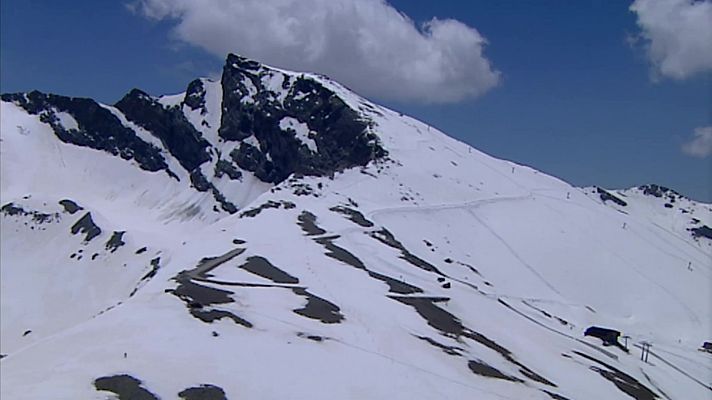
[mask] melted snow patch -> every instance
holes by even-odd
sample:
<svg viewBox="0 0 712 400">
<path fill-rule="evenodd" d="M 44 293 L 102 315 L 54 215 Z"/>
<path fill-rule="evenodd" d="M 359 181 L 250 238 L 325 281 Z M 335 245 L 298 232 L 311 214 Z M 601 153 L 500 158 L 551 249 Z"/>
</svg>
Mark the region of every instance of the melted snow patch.
<svg viewBox="0 0 712 400">
<path fill-rule="evenodd" d="M 300 123 L 297 119 L 290 117 L 284 117 L 280 122 L 280 128 L 283 130 L 287 130 L 289 129 L 295 132 L 295 137 L 300 141 L 307 146 L 310 151 L 314 152 L 318 152 L 317 143 L 309 136 L 312 132 L 305 123 Z"/>
</svg>

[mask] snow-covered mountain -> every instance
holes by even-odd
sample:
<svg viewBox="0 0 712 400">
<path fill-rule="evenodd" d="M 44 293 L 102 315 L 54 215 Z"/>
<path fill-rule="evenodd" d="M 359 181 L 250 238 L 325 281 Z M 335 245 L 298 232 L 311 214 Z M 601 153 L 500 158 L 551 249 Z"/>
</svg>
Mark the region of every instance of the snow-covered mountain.
<svg viewBox="0 0 712 400">
<path fill-rule="evenodd" d="M 699 350 L 712 336 L 712 208 L 654 184 L 621 191 L 576 187 L 528 167 L 491 157 L 418 121 L 369 102 L 324 76 L 281 70 L 229 54 L 220 81 L 201 79 L 190 82 L 185 93 L 157 98 L 135 89 L 114 105 L 36 92 L 2 95 L 1 115 L 0 396 L 4 399 L 436 399 L 706 399 L 712 396 L 712 354 Z M 622 332 L 617 347 L 584 333 L 592 325 Z M 641 359 L 643 342 L 652 344 L 646 361 Z"/>
</svg>

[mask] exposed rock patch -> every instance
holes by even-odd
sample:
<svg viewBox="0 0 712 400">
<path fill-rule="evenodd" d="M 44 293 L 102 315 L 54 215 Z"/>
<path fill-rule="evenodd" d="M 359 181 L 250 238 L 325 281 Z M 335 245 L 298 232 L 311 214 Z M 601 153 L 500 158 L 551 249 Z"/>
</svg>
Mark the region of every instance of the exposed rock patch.
<svg viewBox="0 0 712 400">
<path fill-rule="evenodd" d="M 614 367 L 589 355 L 574 350 L 574 353 L 596 364 L 589 367 L 592 371 L 598 372 L 604 378 L 612 383 L 622 392 L 638 400 L 654 400 L 660 397 L 634 378 Z"/>
<path fill-rule="evenodd" d="M 223 210 L 231 214 L 237 213 L 238 209 L 232 202 L 228 201 L 226 197 L 216 188 L 214 184 L 205 177 L 200 170 L 197 168 L 191 172 L 189 176 L 193 187 L 200 192 L 205 192 L 210 191 L 214 198 L 220 205 Z"/>
<path fill-rule="evenodd" d="M 327 338 L 322 336 L 309 334 L 302 332 L 298 332 L 297 335 L 298 337 L 307 339 L 316 342 L 322 342 L 330 338 Z"/>
<path fill-rule="evenodd" d="M 226 174 L 230 180 L 242 180 L 242 172 L 235 167 L 232 162 L 223 159 L 219 159 L 216 163 L 214 170 L 214 177 L 220 178 Z"/>
<path fill-rule="evenodd" d="M 688 230 L 692 233 L 693 237 L 698 238 L 703 237 L 712 240 L 712 228 L 709 227 L 705 225 L 699 227 L 691 228 Z"/>
<path fill-rule="evenodd" d="M 85 98 L 72 98 L 33 91 L 28 93 L 3 94 L 0 98 L 5 101 L 14 103 L 33 115 L 39 115 L 40 120 L 50 125 L 58 138 L 63 142 L 80 146 L 101 150 L 126 160 L 135 160 L 142 169 L 149 171 L 165 170 L 170 174 L 167 163 L 161 154 L 160 149 L 142 140 L 130 129 L 124 126 L 116 116 L 93 100 Z M 78 126 L 74 128 L 65 127 L 57 115 L 58 111 L 70 114 L 76 121 Z"/>
<path fill-rule="evenodd" d="M 327 232 L 316 224 L 316 216 L 312 213 L 308 211 L 303 211 L 298 217 L 298 224 L 302 229 L 306 235 L 310 236 L 321 235 Z"/>
<path fill-rule="evenodd" d="M 106 250 L 113 253 L 120 247 L 126 244 L 122 239 L 126 231 L 114 231 L 112 235 L 105 245 Z"/>
<path fill-rule="evenodd" d="M 423 336 L 415 336 L 418 338 L 441 350 L 445 353 L 452 356 L 462 356 L 463 349 L 458 347 L 444 345 L 429 337 Z"/>
<path fill-rule="evenodd" d="M 197 387 L 192 387 L 184 390 L 177 394 L 182 400 L 227 400 L 226 394 L 223 389 L 217 386 L 211 385 L 201 385 Z"/>
<path fill-rule="evenodd" d="M 368 269 L 364 263 L 356 256 L 344 248 L 337 245 L 333 242 L 339 236 L 330 236 L 313 239 L 318 243 L 325 247 L 328 251 L 326 255 L 348 265 L 367 272 L 370 277 L 383 282 L 387 284 L 389 288 L 389 292 L 400 294 L 404 294 L 423 293 L 422 289 L 418 287 L 402 281 Z"/>
<path fill-rule="evenodd" d="M 295 313 L 309 318 L 318 320 L 326 324 L 340 323 L 344 318 L 343 314 L 340 313 L 340 308 L 336 305 L 328 301 L 309 292 L 303 288 L 292 288 L 294 293 L 307 299 L 307 304 L 301 308 L 293 310 Z"/>
<path fill-rule="evenodd" d="M 519 383 L 524 382 L 521 379 L 505 374 L 499 370 L 482 361 L 474 360 L 468 360 L 468 367 L 474 374 L 486 377 L 498 379 Z"/>
<path fill-rule="evenodd" d="M 298 284 L 300 279 L 294 277 L 273 265 L 265 258 L 257 256 L 247 257 L 246 262 L 239 267 L 254 274 L 270 280 L 275 283 L 286 284 Z"/>
<path fill-rule="evenodd" d="M 74 214 L 79 211 L 84 209 L 83 208 L 73 201 L 68 199 L 64 199 L 57 202 L 64 208 L 65 212 L 66 212 L 70 214 Z"/>
<path fill-rule="evenodd" d="M 607 191 L 599 187 L 596 187 L 596 191 L 599 195 L 600 199 L 605 203 L 607 201 L 611 201 L 623 207 L 627 206 L 626 202 Z"/>
<path fill-rule="evenodd" d="M 86 212 L 84 216 L 77 221 L 70 229 L 71 233 L 74 235 L 81 233 L 85 235 L 84 242 L 88 242 L 101 234 L 101 230 L 98 225 L 96 225 L 91 216 L 91 212 Z"/>
<path fill-rule="evenodd" d="M 0 208 L 0 212 L 5 215 L 10 216 L 29 216 L 33 222 L 40 224 L 53 222 L 60 220 L 60 216 L 58 213 L 50 214 L 32 210 L 26 210 L 22 207 L 13 203 L 8 203 Z"/>
<path fill-rule="evenodd" d="M 116 394 L 119 400 L 160 400 L 157 396 L 142 386 L 142 381 L 126 374 L 117 375 L 101 377 L 94 380 L 94 385 L 97 390 L 102 391 L 107 391 Z"/>
<path fill-rule="evenodd" d="M 365 218 L 361 212 L 345 206 L 336 206 L 329 209 L 345 216 L 350 220 L 356 224 L 363 227 L 367 228 L 375 226 L 372 222 Z"/>
<path fill-rule="evenodd" d="M 220 256 L 203 258 L 195 268 L 181 272 L 173 279 L 179 283 L 175 289 L 167 289 L 166 292 L 174 295 L 182 300 L 186 305 L 191 315 L 204 322 L 208 323 L 225 318 L 231 319 L 237 324 L 249 328 L 253 327 L 252 323 L 227 310 L 213 308 L 216 305 L 233 303 L 234 301 L 231 296 L 234 292 L 199 284 L 194 281 L 208 282 L 207 273 L 244 252 L 244 248 L 236 248 Z"/>
<path fill-rule="evenodd" d="M 400 258 L 417 267 L 426 271 L 436 273 L 443 276 L 445 275 L 437 269 L 435 266 L 410 252 L 402 243 L 397 240 L 391 232 L 384 228 L 380 229 L 380 230 L 369 233 L 372 237 L 385 244 L 393 248 L 400 250 L 401 254 Z"/>
<path fill-rule="evenodd" d="M 369 124 L 354 110 L 349 107 L 333 92 L 316 81 L 304 76 L 293 78 L 264 67 L 259 63 L 230 53 L 224 67 L 221 82 L 223 90 L 221 125 L 219 129 L 220 138 L 230 141 L 241 141 L 253 135 L 260 147 L 244 142 L 230 155 L 239 167 L 254 173 L 263 182 L 280 183 L 292 174 L 326 176 L 347 168 L 365 165 L 374 160 L 385 157 L 387 153 L 378 143 L 377 137 L 369 131 Z M 291 118 L 309 129 L 319 151 L 313 152 L 297 138 L 293 129 L 282 129 L 280 122 L 285 118 Z M 277 81 L 280 94 L 273 90 Z"/>
<path fill-rule="evenodd" d="M 206 150 L 209 144 L 186 118 L 179 107 L 165 107 L 152 97 L 137 89 L 133 89 L 119 101 L 115 105 L 129 120 L 142 127 L 158 138 L 166 148 L 189 173 L 206 161 L 210 160 L 210 156 Z"/>
<path fill-rule="evenodd" d="M 193 110 L 200 110 L 202 116 L 207 113 L 205 96 L 206 92 L 202 79 L 195 79 L 189 83 L 184 97 L 183 104 Z"/>
<path fill-rule="evenodd" d="M 240 218 L 247 217 L 254 217 L 260 214 L 264 210 L 272 208 L 276 209 L 281 208 L 288 209 L 292 209 L 296 207 L 294 203 L 287 201 L 274 201 L 270 200 L 265 203 L 259 206 L 249 210 L 244 211 L 240 214 Z"/>
</svg>

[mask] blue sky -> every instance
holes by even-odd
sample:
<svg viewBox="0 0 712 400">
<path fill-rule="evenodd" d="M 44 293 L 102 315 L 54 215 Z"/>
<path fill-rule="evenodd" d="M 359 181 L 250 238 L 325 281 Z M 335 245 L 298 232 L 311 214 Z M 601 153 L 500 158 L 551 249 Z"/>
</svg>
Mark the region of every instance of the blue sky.
<svg viewBox="0 0 712 400">
<path fill-rule="evenodd" d="M 419 89 L 418 81 L 427 81 L 431 75 L 397 84 L 413 89 L 391 96 L 367 85 L 386 67 L 358 52 L 350 62 L 367 78 L 349 75 L 344 64 L 330 64 L 319 57 L 306 66 L 334 76 L 346 71 L 342 77 L 351 87 L 379 102 L 427 122 L 489 154 L 531 166 L 577 185 L 596 184 L 613 189 L 654 182 L 673 188 L 693 198 L 712 202 L 712 157 L 691 156 L 680 149 L 693 135 L 694 129 L 712 126 L 712 74 L 703 57 L 699 68 L 681 78 L 658 73 L 642 39 L 632 46 L 629 39 L 641 36 L 636 13 L 629 11 L 630 2 L 624 1 L 433 1 L 393 0 L 388 3 L 419 25 L 436 17 L 440 21 L 455 19 L 461 23 L 431 27 L 436 37 L 442 30 L 442 46 L 458 46 L 453 59 L 439 60 L 446 69 L 462 61 L 469 69 L 448 82 L 437 81 Z M 37 90 L 92 98 L 112 104 L 134 86 L 156 95 L 181 92 L 192 78 L 218 74 L 224 57 L 219 55 L 224 47 L 283 66 L 303 66 L 282 44 L 279 38 L 249 41 L 227 37 L 227 44 L 213 41 L 214 33 L 191 37 L 199 20 L 188 13 L 164 15 L 166 10 L 130 11 L 122 1 L 74 1 L 70 9 L 65 2 L 30 0 L 3 0 L 0 5 L 0 92 Z M 384 40 L 375 54 L 396 55 L 394 64 L 408 64 L 411 54 L 397 54 L 403 43 Z M 420 39 L 401 22 L 394 24 L 405 40 Z M 439 87 L 453 96 L 424 98 Z M 483 54 L 460 60 L 461 53 L 480 50 Z M 487 39 L 487 45 L 477 44 L 477 34 L 463 29 L 463 25 Z M 371 22 L 354 17 L 356 27 Z M 368 18 L 384 8 L 375 4 Z M 390 15 L 377 28 L 398 18 Z M 461 34 L 469 38 L 466 42 L 452 37 Z"/>
</svg>

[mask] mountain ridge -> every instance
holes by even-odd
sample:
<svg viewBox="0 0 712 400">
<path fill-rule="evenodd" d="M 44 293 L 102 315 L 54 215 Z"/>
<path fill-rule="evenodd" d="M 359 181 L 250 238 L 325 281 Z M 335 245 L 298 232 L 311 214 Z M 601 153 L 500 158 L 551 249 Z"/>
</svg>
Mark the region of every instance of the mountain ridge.
<svg viewBox="0 0 712 400">
<path fill-rule="evenodd" d="M 39 93 L 2 95 L 1 290 L 3 398 L 103 398 L 139 390 L 157 398 L 189 397 L 192 392 L 216 398 L 383 398 L 565 398 L 700 398 L 709 394 L 707 355 L 696 350 L 710 335 L 710 291 L 712 242 L 702 229 L 712 225 L 711 207 L 655 185 L 620 191 L 575 187 L 525 166 L 493 158 L 416 120 L 372 103 L 323 76 L 280 70 L 230 54 L 220 81 L 192 80 L 184 94 L 155 97 L 135 89 L 113 106 Z M 589 325 L 616 328 L 630 337 L 629 353 L 582 334 Z M 639 360 L 637 344 L 653 342 L 653 364 Z"/>
</svg>

